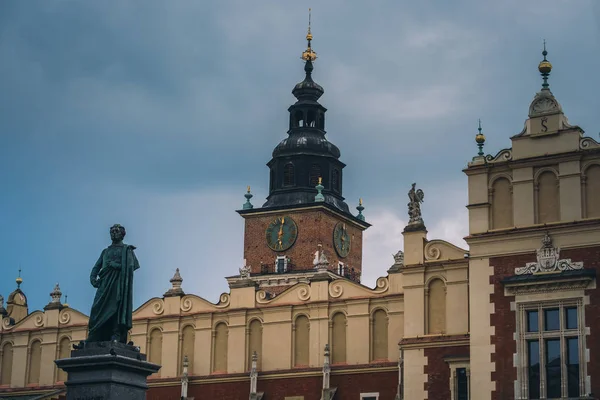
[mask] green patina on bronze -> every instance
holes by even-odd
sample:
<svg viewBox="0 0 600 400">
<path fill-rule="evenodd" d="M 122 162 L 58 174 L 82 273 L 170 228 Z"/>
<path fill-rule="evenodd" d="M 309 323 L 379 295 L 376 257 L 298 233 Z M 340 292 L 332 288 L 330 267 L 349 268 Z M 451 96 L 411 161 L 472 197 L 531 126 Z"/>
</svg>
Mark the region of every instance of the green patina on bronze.
<svg viewBox="0 0 600 400">
<path fill-rule="evenodd" d="M 127 332 L 132 328 L 132 314 L 133 272 L 140 267 L 134 252 L 135 247 L 122 243 L 126 233 L 124 226 L 116 224 L 110 228 L 112 244 L 103 250 L 90 275 L 90 282 L 97 290 L 92 307 L 89 320 L 87 342 L 111 341 L 115 340 L 123 343 L 127 342 Z"/>
</svg>

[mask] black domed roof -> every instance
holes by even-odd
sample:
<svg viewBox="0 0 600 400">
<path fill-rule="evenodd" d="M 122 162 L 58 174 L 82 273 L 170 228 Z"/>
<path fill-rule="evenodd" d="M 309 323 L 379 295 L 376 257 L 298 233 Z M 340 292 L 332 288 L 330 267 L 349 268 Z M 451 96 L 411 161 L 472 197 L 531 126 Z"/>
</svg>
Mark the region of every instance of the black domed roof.
<svg viewBox="0 0 600 400">
<path fill-rule="evenodd" d="M 292 134 L 287 138 L 283 139 L 274 149 L 272 154 L 273 158 L 287 155 L 298 154 L 307 154 L 322 155 L 336 158 L 337 160 L 340 156 L 340 151 L 338 147 L 327 140 L 322 132 L 318 132 L 316 128 L 314 132 L 308 131 L 298 132 L 298 134 Z"/>
</svg>

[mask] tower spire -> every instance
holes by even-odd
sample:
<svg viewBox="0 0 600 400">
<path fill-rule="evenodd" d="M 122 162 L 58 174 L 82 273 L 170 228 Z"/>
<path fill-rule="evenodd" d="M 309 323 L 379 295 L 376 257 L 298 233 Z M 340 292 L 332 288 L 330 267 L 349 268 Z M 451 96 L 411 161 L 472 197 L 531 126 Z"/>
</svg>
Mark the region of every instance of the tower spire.
<svg viewBox="0 0 600 400">
<path fill-rule="evenodd" d="M 307 48 L 302 54 L 301 58 L 307 62 L 307 65 L 313 61 L 315 61 L 317 57 L 316 52 L 312 49 L 311 42 L 313 38 L 313 36 L 311 32 L 311 8 L 309 8 L 309 17 L 308 28 L 306 37 L 307 43 Z M 307 68 L 306 66 L 305 69 Z"/>
<path fill-rule="evenodd" d="M 544 39 L 543 46 L 543 50 L 542 54 L 544 58 L 538 65 L 538 69 L 541 74 L 543 78 L 542 90 L 549 90 L 548 78 L 552 69 L 552 64 L 548 61 L 546 57 L 548 53 L 546 49 L 546 42 Z"/>
</svg>

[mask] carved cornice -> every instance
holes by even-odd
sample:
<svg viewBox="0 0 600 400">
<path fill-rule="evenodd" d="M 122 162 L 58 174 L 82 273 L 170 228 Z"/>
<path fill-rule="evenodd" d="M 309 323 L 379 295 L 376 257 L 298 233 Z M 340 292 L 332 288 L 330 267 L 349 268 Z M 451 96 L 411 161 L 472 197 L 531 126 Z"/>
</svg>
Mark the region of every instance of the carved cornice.
<svg viewBox="0 0 600 400">
<path fill-rule="evenodd" d="M 567 279 L 561 279 L 546 281 L 532 281 L 515 284 L 505 284 L 505 295 L 512 296 L 524 294 L 543 293 L 550 293 L 558 291 L 578 290 L 587 289 L 594 280 L 594 278 L 590 276 L 584 276 L 580 277 Z"/>
</svg>

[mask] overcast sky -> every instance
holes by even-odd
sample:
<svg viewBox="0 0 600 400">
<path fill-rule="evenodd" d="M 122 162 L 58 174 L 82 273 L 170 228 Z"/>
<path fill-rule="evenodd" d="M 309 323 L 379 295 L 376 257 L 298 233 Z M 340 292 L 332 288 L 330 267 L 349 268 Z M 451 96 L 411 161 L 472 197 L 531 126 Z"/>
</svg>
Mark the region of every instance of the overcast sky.
<svg viewBox="0 0 600 400">
<path fill-rule="evenodd" d="M 312 6 L 313 45 L 318 56 L 313 77 L 326 91 L 320 102 L 327 108 L 327 137 L 341 149 L 344 169 L 344 194 L 353 211 L 362 196 L 367 220 L 373 224 L 364 237 L 363 282 L 370 285 L 393 264 L 392 254 L 403 247 L 401 232 L 407 220 L 407 193 L 413 181 L 425 191 L 424 218 L 431 238 L 442 238 L 465 248 L 462 238 L 468 234 L 466 178 L 461 171 L 477 151 L 474 141 L 478 118 L 482 118 L 488 154 L 510 146 L 509 136 L 521 132 L 530 102 L 542 83 L 537 70 L 544 37 L 554 69 L 549 83 L 570 120 L 598 140 L 600 3 L 592 0 L 413 1 L 383 0 L 368 2 L 332 0 L 326 2 L 256 1 L 12 1 L 0 4 L 0 238 L 1 262 L 0 295 L 9 296 L 20 264 L 31 311 L 43 308 L 56 281 L 72 306 L 88 314 L 95 290 L 89 284 L 89 271 L 109 241 L 108 227 L 119 222 L 127 228 L 126 242 L 136 245 L 142 269 L 136 272 L 135 306 L 166 291 L 175 269 L 180 267 L 184 290 L 215 302 L 228 288 L 224 276 L 235 275 L 242 264 L 243 219 L 234 211 L 242 207 L 246 185 L 252 185 L 254 205 L 261 205 L 268 192 L 268 162 L 274 147 L 286 134 L 292 87 L 304 78 L 300 55 L 306 44 L 307 7 Z"/>
</svg>

